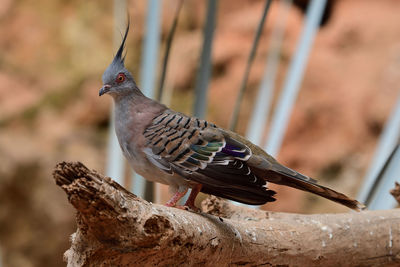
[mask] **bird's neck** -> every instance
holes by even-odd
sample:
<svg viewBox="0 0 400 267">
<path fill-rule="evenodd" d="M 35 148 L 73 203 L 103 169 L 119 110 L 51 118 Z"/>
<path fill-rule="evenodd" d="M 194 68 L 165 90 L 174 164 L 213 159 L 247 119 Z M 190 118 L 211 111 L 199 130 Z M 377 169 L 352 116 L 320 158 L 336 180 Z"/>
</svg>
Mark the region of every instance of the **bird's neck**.
<svg viewBox="0 0 400 267">
<path fill-rule="evenodd" d="M 114 102 L 117 106 L 120 105 L 129 105 L 142 102 L 143 100 L 147 98 L 135 84 L 134 88 L 127 88 L 118 92 L 118 94 L 112 94 L 112 95 Z"/>
<path fill-rule="evenodd" d="M 167 108 L 165 106 L 145 96 L 138 90 L 134 92 L 118 98 L 114 98 L 115 108 L 115 125 L 118 138 L 125 136 L 124 139 L 126 138 L 131 139 L 138 135 L 142 134 L 146 126 L 151 122 L 153 118 Z"/>
</svg>

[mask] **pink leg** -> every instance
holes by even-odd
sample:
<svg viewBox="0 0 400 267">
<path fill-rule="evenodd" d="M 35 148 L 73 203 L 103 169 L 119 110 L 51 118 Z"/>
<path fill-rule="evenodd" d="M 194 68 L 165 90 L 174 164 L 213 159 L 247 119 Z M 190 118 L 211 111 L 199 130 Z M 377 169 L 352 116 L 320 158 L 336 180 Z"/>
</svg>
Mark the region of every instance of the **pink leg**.
<svg viewBox="0 0 400 267">
<path fill-rule="evenodd" d="M 199 211 L 199 207 L 198 209 L 195 205 L 195 200 L 198 194 L 201 190 L 202 186 L 203 185 L 199 184 L 192 188 L 192 189 L 188 199 L 187 200 L 185 204 L 185 206 L 189 207 L 190 208 L 195 211 Z"/>
<path fill-rule="evenodd" d="M 179 200 L 187 193 L 188 189 L 184 189 L 186 190 L 182 192 L 177 191 L 173 196 L 165 205 L 166 206 L 170 207 L 174 207 Z"/>
</svg>

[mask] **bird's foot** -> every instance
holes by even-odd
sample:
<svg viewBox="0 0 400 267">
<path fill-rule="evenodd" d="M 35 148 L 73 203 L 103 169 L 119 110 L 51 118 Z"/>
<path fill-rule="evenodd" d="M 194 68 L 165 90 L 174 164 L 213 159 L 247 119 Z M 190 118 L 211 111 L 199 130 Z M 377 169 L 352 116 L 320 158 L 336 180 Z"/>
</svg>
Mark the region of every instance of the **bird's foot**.
<svg viewBox="0 0 400 267">
<path fill-rule="evenodd" d="M 195 206 L 195 201 L 196 197 L 201 190 L 202 186 L 199 184 L 194 187 L 193 187 L 191 192 L 185 204 L 183 205 L 176 205 L 177 202 L 186 194 L 187 190 L 187 189 L 183 192 L 176 192 L 174 196 L 165 204 L 165 206 L 178 208 L 184 210 L 191 210 L 196 212 L 200 212 L 201 210 Z"/>
<path fill-rule="evenodd" d="M 193 205 L 194 206 L 182 205 L 178 205 L 174 207 L 176 208 L 188 211 L 200 212 L 201 210 L 195 206 Z"/>
<path fill-rule="evenodd" d="M 172 207 L 176 206 L 176 204 L 186 193 L 188 189 L 184 190 L 183 192 L 177 191 L 174 195 L 165 205 L 165 206 Z"/>
<path fill-rule="evenodd" d="M 193 187 L 189 196 L 184 206 L 188 207 L 194 211 L 198 212 L 202 211 L 200 209 L 195 206 L 195 200 L 199 192 L 201 191 L 202 185 L 199 184 L 194 187 Z"/>
</svg>

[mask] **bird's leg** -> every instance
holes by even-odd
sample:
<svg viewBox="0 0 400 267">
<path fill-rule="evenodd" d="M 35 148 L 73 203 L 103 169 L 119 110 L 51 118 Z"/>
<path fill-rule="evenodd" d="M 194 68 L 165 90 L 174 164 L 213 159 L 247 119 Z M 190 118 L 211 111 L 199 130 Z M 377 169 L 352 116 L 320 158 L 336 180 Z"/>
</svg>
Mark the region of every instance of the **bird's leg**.
<svg viewBox="0 0 400 267">
<path fill-rule="evenodd" d="M 184 206 L 186 206 L 195 211 L 199 211 L 199 207 L 198 209 L 195 205 L 195 200 L 198 194 L 201 190 L 202 186 L 201 184 L 197 184 L 196 186 L 192 188 L 191 192 Z"/>
<path fill-rule="evenodd" d="M 165 206 L 172 207 L 176 206 L 176 203 L 187 193 L 188 189 L 187 188 L 182 192 L 181 193 L 178 189 L 177 191 L 173 196 L 165 205 Z"/>
</svg>

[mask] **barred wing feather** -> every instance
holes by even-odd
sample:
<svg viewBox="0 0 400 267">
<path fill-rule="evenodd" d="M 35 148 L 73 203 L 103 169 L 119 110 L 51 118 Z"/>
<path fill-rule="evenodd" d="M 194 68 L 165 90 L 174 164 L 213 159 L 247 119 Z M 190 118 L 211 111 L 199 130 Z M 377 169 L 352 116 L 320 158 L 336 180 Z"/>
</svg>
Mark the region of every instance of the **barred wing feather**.
<svg viewBox="0 0 400 267">
<path fill-rule="evenodd" d="M 252 155 L 250 148 L 244 144 L 224 134 L 218 127 L 204 120 L 193 118 L 167 110 L 153 119 L 152 123 L 146 128 L 144 135 L 147 141 L 145 152 L 149 160 L 157 167 L 169 173 L 177 173 L 184 178 L 202 184 L 203 192 L 246 203 L 257 205 L 276 200 L 272 197 L 276 192 L 267 189 L 265 180 L 257 177 L 251 170 L 246 162 Z"/>
</svg>

